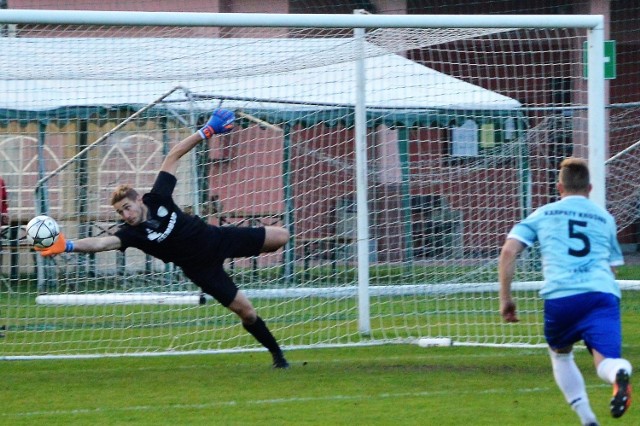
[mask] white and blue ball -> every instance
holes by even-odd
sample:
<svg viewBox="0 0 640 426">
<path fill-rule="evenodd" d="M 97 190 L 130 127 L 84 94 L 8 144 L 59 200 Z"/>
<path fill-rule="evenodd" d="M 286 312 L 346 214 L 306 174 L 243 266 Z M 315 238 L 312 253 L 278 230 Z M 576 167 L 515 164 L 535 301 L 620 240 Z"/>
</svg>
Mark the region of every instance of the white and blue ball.
<svg viewBox="0 0 640 426">
<path fill-rule="evenodd" d="M 26 227 L 26 233 L 27 239 L 34 247 L 43 248 L 47 248 L 53 245 L 58 238 L 60 231 L 57 222 L 51 217 L 44 215 L 38 215 L 29 221 Z"/>
</svg>

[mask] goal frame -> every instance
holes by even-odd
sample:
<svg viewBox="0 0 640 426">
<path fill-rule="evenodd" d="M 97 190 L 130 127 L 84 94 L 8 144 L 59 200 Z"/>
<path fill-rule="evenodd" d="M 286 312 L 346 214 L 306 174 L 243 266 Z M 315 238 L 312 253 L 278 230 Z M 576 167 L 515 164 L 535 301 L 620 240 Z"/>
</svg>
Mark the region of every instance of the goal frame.
<svg viewBox="0 0 640 426">
<path fill-rule="evenodd" d="M 578 28 L 587 30 L 587 62 L 589 71 L 587 79 L 588 97 L 588 158 L 593 188 L 590 196 L 598 205 L 605 206 L 605 176 L 606 142 L 604 58 L 604 17 L 600 15 L 397 15 L 341 14 L 274 14 L 240 13 L 196 13 L 150 12 L 31 10 L 12 9 L 0 11 L 0 24 L 87 25 L 113 26 L 256 27 L 281 28 L 352 28 L 356 37 L 366 29 L 375 28 L 510 28 Z M 369 246 L 367 205 L 366 134 L 366 115 L 362 90 L 359 86 L 355 113 L 355 148 L 357 168 L 356 178 L 357 194 L 356 206 L 357 222 L 357 250 L 359 331 L 365 336 L 371 332 L 369 313 L 369 260 L 368 256 Z M 366 84 L 365 80 L 358 80 L 358 86 Z"/>
</svg>

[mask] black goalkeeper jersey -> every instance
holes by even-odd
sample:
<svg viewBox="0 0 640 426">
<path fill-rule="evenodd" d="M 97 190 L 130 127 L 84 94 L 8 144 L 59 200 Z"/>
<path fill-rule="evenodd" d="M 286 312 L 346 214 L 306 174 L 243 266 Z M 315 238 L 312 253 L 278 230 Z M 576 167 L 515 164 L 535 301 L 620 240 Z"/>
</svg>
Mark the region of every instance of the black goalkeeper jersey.
<svg viewBox="0 0 640 426">
<path fill-rule="evenodd" d="M 172 262 L 181 267 L 197 266 L 211 263 L 218 249 L 220 230 L 216 227 L 206 224 L 201 218 L 184 213 L 173 201 L 172 194 L 177 182 L 176 177 L 169 173 L 161 171 L 158 175 L 151 191 L 143 195 L 142 200 L 148 210 L 147 220 L 135 226 L 124 223 L 115 234 L 121 241 L 121 252 L 130 247 L 134 247 L 167 263 Z"/>
</svg>

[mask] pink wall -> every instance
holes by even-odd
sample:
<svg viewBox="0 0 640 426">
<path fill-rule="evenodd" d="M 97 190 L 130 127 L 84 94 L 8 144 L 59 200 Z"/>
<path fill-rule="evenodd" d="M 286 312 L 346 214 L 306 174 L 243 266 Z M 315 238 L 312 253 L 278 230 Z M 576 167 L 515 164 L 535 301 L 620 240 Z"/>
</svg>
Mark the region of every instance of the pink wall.
<svg viewBox="0 0 640 426">
<path fill-rule="evenodd" d="M 41 8 L 50 9 L 83 10 L 139 11 L 194 12 L 230 13 L 246 12 L 263 13 L 288 13 L 288 0 L 185 0 L 181 1 L 169 0 L 137 0 L 133 1 L 111 0 L 68 0 L 64 1 L 22 0 L 9 0 L 8 4 L 10 9 L 37 9 Z"/>
<path fill-rule="evenodd" d="M 282 132 L 267 129 L 263 130 L 254 125 L 246 129 L 237 130 L 226 136 L 224 140 L 214 139 L 209 144 L 224 144 L 225 148 L 221 154 L 217 149 L 211 152 L 218 159 L 213 159 L 210 168 L 210 189 L 211 195 L 217 195 L 223 211 L 236 214 L 279 213 L 284 212 L 282 182 Z"/>
</svg>

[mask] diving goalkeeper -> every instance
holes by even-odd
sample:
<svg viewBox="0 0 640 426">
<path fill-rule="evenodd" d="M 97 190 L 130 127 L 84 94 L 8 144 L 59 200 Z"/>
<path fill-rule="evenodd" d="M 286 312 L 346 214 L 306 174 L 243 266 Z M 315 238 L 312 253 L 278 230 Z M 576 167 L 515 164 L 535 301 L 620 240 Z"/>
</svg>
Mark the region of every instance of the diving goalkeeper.
<svg viewBox="0 0 640 426">
<path fill-rule="evenodd" d="M 288 364 L 278 343 L 264 322 L 257 314 L 249 299 L 238 288 L 223 268 L 224 259 L 254 256 L 264 252 L 273 252 L 284 246 L 289 238 L 289 232 L 285 228 L 271 226 L 261 227 L 219 227 L 207 224 L 199 218 L 185 213 L 173 202 L 172 194 L 177 182 L 175 175 L 179 160 L 200 142 L 218 134 L 228 133 L 233 128 L 235 116 L 231 111 L 220 109 L 215 111 L 204 127 L 176 144 L 165 157 L 151 191 L 142 195 L 129 185 L 119 185 L 112 194 L 110 202 L 124 222 L 113 236 L 83 238 L 75 241 L 67 240 L 62 233 L 54 245 L 45 249 L 36 249 L 45 257 L 67 252 L 92 253 L 113 250 L 125 251 L 129 247 L 134 247 L 167 263 L 172 262 L 183 270 L 184 274 L 204 291 L 240 317 L 243 327 L 272 354 L 274 368 L 289 368 Z"/>
</svg>

